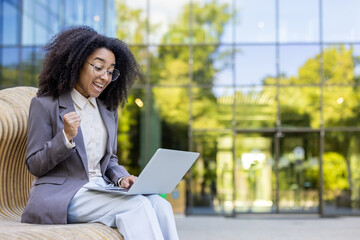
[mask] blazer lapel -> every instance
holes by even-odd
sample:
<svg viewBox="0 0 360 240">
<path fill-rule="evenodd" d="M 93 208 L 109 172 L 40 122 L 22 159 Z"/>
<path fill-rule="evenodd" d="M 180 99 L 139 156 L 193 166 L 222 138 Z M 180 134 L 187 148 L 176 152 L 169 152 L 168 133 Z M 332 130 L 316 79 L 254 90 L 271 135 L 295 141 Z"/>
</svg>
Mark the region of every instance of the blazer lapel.
<svg viewBox="0 0 360 240">
<path fill-rule="evenodd" d="M 106 155 L 108 155 L 112 153 L 111 145 L 112 139 L 113 141 L 116 136 L 116 129 L 114 116 L 113 112 L 112 112 L 106 108 L 106 106 L 101 102 L 102 101 L 97 99 L 98 106 L 100 111 L 100 113 L 104 122 L 105 126 L 107 130 L 108 136 L 106 148 Z M 107 160 L 103 159 L 106 161 L 102 161 L 101 164 L 101 170 L 104 177 L 105 174 L 105 167 L 107 164 Z"/>
<path fill-rule="evenodd" d="M 69 94 L 71 93 L 67 93 L 60 96 L 59 97 L 59 114 L 62 121 L 64 124 L 64 121 L 63 116 L 67 113 L 72 112 L 76 112 L 71 95 Z M 88 176 L 88 163 L 86 155 L 86 151 L 83 138 L 81 127 L 79 127 L 77 136 L 73 139 L 75 143 L 77 151 L 83 164 L 85 170 Z"/>
</svg>

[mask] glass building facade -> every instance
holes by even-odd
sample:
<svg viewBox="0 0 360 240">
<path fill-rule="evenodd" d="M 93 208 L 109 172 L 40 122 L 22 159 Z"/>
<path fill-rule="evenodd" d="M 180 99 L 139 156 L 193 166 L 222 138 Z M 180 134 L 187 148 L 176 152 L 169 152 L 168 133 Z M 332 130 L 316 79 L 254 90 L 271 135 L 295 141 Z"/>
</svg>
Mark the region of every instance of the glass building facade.
<svg viewBox="0 0 360 240">
<path fill-rule="evenodd" d="M 169 3 L 164 0 L 98 0 L 0 0 L 0 89 L 21 85 L 37 86 L 43 55 L 40 48 L 64 27 L 71 25 L 89 25 L 101 33 L 121 39 L 127 43 L 142 67 L 144 78 L 137 81 L 130 94 L 128 104 L 120 112 L 118 136 L 118 160 L 134 174 L 138 174 L 158 147 L 201 152 L 200 157 L 185 178 L 187 213 L 192 214 L 294 213 L 318 213 L 322 215 L 360 215 L 360 103 L 360 22 L 356 19 L 360 12 L 360 0 L 339 1 L 335 0 L 180 0 Z"/>
</svg>

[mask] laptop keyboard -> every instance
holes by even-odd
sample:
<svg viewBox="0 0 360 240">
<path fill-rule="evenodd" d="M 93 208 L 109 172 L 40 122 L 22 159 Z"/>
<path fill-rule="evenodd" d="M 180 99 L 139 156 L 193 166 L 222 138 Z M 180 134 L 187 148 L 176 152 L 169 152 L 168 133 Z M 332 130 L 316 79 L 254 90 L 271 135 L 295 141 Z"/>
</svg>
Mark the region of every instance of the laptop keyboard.
<svg viewBox="0 0 360 240">
<path fill-rule="evenodd" d="M 127 192 L 129 189 L 130 188 L 116 187 L 105 187 L 106 190 L 115 191 Z"/>
</svg>

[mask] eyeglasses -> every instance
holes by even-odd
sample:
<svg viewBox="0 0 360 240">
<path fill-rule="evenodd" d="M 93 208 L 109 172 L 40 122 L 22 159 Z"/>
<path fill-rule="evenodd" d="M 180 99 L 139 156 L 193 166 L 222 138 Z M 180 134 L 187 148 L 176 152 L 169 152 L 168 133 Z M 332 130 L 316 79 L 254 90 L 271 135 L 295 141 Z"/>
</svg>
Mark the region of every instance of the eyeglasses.
<svg viewBox="0 0 360 240">
<path fill-rule="evenodd" d="M 104 75 L 106 71 L 108 78 L 109 78 L 113 79 L 110 81 L 115 81 L 120 75 L 120 71 L 114 68 L 113 69 L 109 71 L 107 70 L 102 66 L 98 64 L 92 64 L 88 62 L 86 63 L 90 64 L 93 68 L 93 72 L 96 77 L 100 77 Z"/>
</svg>

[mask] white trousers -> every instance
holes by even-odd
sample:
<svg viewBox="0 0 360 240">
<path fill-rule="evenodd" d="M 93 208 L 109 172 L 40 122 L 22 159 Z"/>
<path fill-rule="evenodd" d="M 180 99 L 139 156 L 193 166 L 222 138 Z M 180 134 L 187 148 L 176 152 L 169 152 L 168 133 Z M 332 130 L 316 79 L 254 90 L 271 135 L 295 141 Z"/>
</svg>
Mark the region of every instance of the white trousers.
<svg viewBox="0 0 360 240">
<path fill-rule="evenodd" d="M 124 236 L 125 240 L 179 240 L 175 223 L 172 207 L 170 203 L 158 195 L 145 195 L 123 196 L 115 194 L 92 191 L 82 187 L 76 194 L 71 201 L 68 208 L 68 223 L 93 222 L 99 222 L 111 227 L 117 227 L 120 233 Z M 95 184 L 105 186 L 109 184 L 101 177 L 94 179 L 89 184 Z"/>
</svg>

